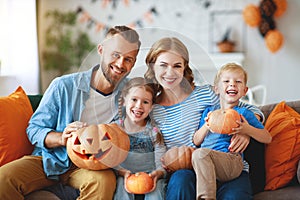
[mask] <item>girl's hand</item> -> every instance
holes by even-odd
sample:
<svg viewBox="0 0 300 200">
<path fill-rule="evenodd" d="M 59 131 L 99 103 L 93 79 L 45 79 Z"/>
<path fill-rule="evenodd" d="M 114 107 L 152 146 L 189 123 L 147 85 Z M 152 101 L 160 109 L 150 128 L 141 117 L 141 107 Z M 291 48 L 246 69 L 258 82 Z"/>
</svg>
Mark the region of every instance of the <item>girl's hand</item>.
<svg viewBox="0 0 300 200">
<path fill-rule="evenodd" d="M 163 177 L 164 174 L 163 171 L 159 170 L 154 170 L 156 171 L 152 171 L 149 175 L 153 180 L 153 187 L 149 192 L 149 193 L 155 190 L 157 181 L 162 177 Z"/>
<path fill-rule="evenodd" d="M 156 181 L 161 178 L 163 178 L 164 174 L 164 171 L 160 170 L 155 170 L 151 172 L 150 175 L 155 181 Z"/>
<path fill-rule="evenodd" d="M 71 137 L 73 132 L 75 132 L 80 129 L 87 126 L 87 123 L 76 121 L 74 122 L 73 122 L 67 125 L 67 126 L 64 130 L 61 137 L 61 144 L 62 146 L 66 146 L 67 140 L 67 139 Z"/>
<path fill-rule="evenodd" d="M 128 170 L 126 170 L 124 174 L 124 180 L 128 178 L 131 174 L 132 173 Z"/>
</svg>

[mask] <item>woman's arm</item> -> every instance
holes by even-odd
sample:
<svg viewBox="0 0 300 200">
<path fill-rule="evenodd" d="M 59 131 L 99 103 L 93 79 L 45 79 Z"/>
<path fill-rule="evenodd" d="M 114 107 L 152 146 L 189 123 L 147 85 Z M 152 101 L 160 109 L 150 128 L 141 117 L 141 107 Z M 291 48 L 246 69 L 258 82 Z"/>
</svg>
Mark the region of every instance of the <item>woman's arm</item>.
<svg viewBox="0 0 300 200">
<path fill-rule="evenodd" d="M 244 107 L 251 111 L 257 116 L 259 116 L 259 121 L 263 123 L 265 120 L 264 114 L 263 113 L 257 106 L 253 105 L 240 101 L 238 107 Z"/>
</svg>

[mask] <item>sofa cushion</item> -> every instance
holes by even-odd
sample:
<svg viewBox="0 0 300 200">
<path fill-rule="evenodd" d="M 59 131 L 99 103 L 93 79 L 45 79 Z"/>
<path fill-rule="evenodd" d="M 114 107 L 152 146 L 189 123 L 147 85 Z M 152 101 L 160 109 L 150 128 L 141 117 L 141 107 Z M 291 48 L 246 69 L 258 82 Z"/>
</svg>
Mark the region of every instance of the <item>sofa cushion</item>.
<svg viewBox="0 0 300 200">
<path fill-rule="evenodd" d="M 283 188 L 273 191 L 267 191 L 261 192 L 255 195 L 254 196 L 253 200 L 294 200 L 299 199 L 300 195 L 300 187 L 299 185 L 297 186 L 292 186 Z"/>
<path fill-rule="evenodd" d="M 19 158 L 27 154 L 31 154 L 33 147 L 29 141 L 27 137 L 26 130 L 29 120 L 33 112 L 30 102 L 27 96 L 22 87 L 18 87 L 15 92 L 5 97 L 0 97 L 0 108 L 1 112 L 0 121 L 0 166 Z"/>
<path fill-rule="evenodd" d="M 265 190 L 274 190 L 282 187 L 287 185 L 293 178 L 296 174 L 297 166 L 300 156 L 300 114 L 287 105 L 283 102 L 278 103 L 269 116 L 266 122 L 265 127 L 271 134 L 273 138 L 271 143 L 266 146 L 265 155 L 266 177 L 266 183 Z"/>
</svg>

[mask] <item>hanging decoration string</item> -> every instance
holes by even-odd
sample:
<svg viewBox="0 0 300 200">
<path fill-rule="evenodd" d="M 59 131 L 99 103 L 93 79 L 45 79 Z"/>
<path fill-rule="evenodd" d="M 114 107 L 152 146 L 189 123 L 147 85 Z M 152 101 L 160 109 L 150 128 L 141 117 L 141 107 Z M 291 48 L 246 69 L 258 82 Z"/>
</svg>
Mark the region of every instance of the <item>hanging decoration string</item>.
<svg viewBox="0 0 300 200">
<path fill-rule="evenodd" d="M 86 11 L 81 7 L 78 7 L 76 12 L 79 17 L 79 21 L 82 23 L 86 23 L 88 28 L 96 27 L 95 28 L 96 32 L 105 31 L 106 31 L 111 27 L 109 24 L 102 22 L 97 21 L 95 18 L 94 18 Z M 154 15 L 158 15 L 158 13 L 155 7 L 151 7 L 148 11 L 143 14 L 143 16 L 134 21 L 127 24 L 129 27 L 133 28 L 138 27 L 142 28 L 143 26 L 143 22 L 145 21 L 149 23 L 153 23 L 153 17 Z"/>
</svg>

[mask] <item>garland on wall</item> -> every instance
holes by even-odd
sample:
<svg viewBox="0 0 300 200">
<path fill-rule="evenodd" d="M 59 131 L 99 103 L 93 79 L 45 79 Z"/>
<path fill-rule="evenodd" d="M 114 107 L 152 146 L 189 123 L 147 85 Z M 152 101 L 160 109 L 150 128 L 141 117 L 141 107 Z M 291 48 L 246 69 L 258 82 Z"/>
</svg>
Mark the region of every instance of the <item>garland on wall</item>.
<svg viewBox="0 0 300 200">
<path fill-rule="evenodd" d="M 118 4 L 116 3 L 119 3 L 121 0 L 101 0 L 102 2 L 101 4 L 102 8 L 106 8 L 109 4 L 111 4 L 113 9 L 116 9 Z M 130 2 L 130 0 L 123 0 L 121 1 L 127 6 L 129 6 Z M 99 0 L 92 0 L 93 3 L 97 2 Z M 137 1 L 139 0 L 134 0 Z"/>
<path fill-rule="evenodd" d="M 109 24 L 102 22 L 98 21 L 89 14 L 89 12 L 88 12 L 81 7 L 78 7 L 77 11 L 76 12 L 78 16 L 79 14 L 79 21 L 82 23 L 87 23 L 87 27 L 90 28 L 95 27 L 96 32 L 105 31 L 109 31 L 107 30 L 111 27 Z M 153 17 L 154 15 L 158 15 L 158 13 L 155 7 L 151 7 L 150 9 L 143 14 L 143 16 L 127 24 L 129 27 L 134 28 L 138 27 L 142 28 L 144 26 L 143 24 L 146 20 L 148 23 L 152 23 L 153 21 Z"/>
<path fill-rule="evenodd" d="M 262 0 L 258 6 L 251 4 L 247 5 L 243 11 L 243 16 L 245 23 L 251 27 L 258 27 L 260 34 L 264 37 L 265 43 L 268 49 L 273 53 L 277 52 L 282 46 L 284 42 L 284 38 L 282 34 L 276 27 L 276 23 L 274 19 L 282 16 L 286 12 L 287 6 L 287 0 Z"/>
</svg>

